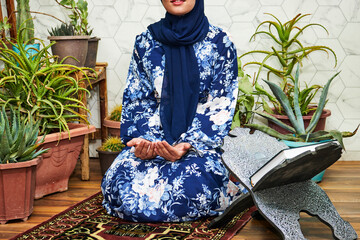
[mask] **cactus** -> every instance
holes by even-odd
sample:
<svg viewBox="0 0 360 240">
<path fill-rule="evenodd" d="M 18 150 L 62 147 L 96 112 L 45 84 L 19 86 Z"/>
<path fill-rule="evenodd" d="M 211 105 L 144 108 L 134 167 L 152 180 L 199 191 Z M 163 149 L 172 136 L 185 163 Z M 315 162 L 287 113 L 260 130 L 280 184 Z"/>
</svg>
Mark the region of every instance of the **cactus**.
<svg viewBox="0 0 360 240">
<path fill-rule="evenodd" d="M 118 137 L 108 137 L 106 140 L 99 149 L 99 150 L 103 151 L 116 152 L 120 152 L 125 146 L 122 142 L 120 138 Z"/>
<path fill-rule="evenodd" d="M 285 140 L 307 142 L 313 142 L 331 139 L 336 139 L 345 150 L 343 143 L 343 137 L 350 137 L 356 134 L 359 126 L 352 132 L 340 132 L 337 130 L 313 132 L 320 117 L 327 101 L 326 99 L 331 82 L 339 73 L 339 72 L 329 79 L 322 91 L 318 105 L 314 114 L 311 119 L 309 126 L 305 129 L 303 120 L 300 108 L 299 99 L 299 66 L 298 64 L 295 76 L 294 91 L 294 96 L 292 100 L 294 111 L 293 110 L 289 98 L 279 86 L 269 81 L 264 80 L 269 86 L 272 92 L 280 103 L 289 119 L 291 123 L 291 127 L 272 116 L 263 112 L 255 112 L 270 121 L 291 132 L 291 134 L 281 134 L 275 130 L 263 125 L 255 124 L 246 124 L 245 126 L 253 128 L 264 132 L 274 137 Z"/>
<path fill-rule="evenodd" d="M 32 17 L 30 13 L 30 11 L 29 0 L 17 0 L 17 17 L 16 19 L 17 29 L 26 28 L 24 39 L 24 43 L 29 44 L 33 44 L 34 42 L 34 25 Z"/>
<path fill-rule="evenodd" d="M 20 111 L 15 111 L 10 107 L 10 117 L 7 116 L 4 106 L 0 114 L 0 163 L 4 164 L 9 163 L 13 163 L 27 161 L 31 160 L 37 157 L 49 149 L 41 149 L 37 151 L 37 149 L 42 142 L 43 144 L 45 135 L 43 137 L 40 141 L 37 141 L 40 121 L 35 124 L 34 125 L 31 119 L 27 122 L 20 118 Z"/>
<path fill-rule="evenodd" d="M 110 120 L 116 121 L 120 121 L 121 120 L 122 106 L 123 105 L 117 105 L 117 107 L 116 105 L 112 111 L 111 110 L 110 116 Z"/>
</svg>

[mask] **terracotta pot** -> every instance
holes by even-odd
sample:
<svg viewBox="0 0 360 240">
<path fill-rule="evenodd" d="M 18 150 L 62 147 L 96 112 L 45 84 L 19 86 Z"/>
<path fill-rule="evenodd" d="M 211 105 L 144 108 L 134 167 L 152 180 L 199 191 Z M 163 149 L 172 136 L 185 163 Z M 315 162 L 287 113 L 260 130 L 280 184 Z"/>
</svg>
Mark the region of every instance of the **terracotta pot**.
<svg viewBox="0 0 360 240">
<path fill-rule="evenodd" d="M 324 109 L 322 114 L 314 131 L 324 130 L 325 129 L 326 119 L 328 117 L 331 115 L 331 111 L 327 109 Z M 283 134 L 289 134 L 290 132 L 282 128 L 274 123 L 270 121 L 268 121 L 268 126 Z M 288 125 L 291 125 L 289 118 L 285 115 L 279 115 L 273 114 L 271 115 Z M 314 114 L 314 111 L 312 111 L 309 115 L 303 116 L 304 123 L 305 129 L 309 124 L 311 119 L 313 114 Z"/>
<path fill-rule="evenodd" d="M 106 117 L 103 122 L 103 124 L 108 130 L 108 134 L 112 136 L 116 136 L 120 137 L 120 125 L 121 125 L 119 121 L 114 121 L 109 119 L 109 117 Z"/>
<path fill-rule="evenodd" d="M 100 39 L 95 37 L 94 38 L 90 38 L 88 41 L 88 48 L 87 55 L 84 66 L 87 67 L 94 69 L 95 69 L 96 63 L 97 54 L 98 50 L 98 43 Z"/>
<path fill-rule="evenodd" d="M 102 151 L 98 149 L 96 149 L 99 155 L 100 166 L 102 175 L 104 175 L 109 167 L 110 167 L 112 163 L 119 154 L 120 152 L 121 151 L 117 152 Z"/>
<path fill-rule="evenodd" d="M 35 199 L 38 199 L 44 196 L 52 193 L 66 191 L 68 188 L 68 181 L 70 176 L 74 170 L 81 151 L 85 135 L 96 131 L 95 126 L 82 124 L 69 123 L 70 133 L 71 138 L 69 139 L 68 132 L 55 133 L 46 135 L 44 144 L 40 147 L 45 148 L 50 148 L 50 150 L 42 155 L 43 161 L 38 166 L 36 177 L 36 182 Z"/>
<path fill-rule="evenodd" d="M 35 190 L 36 173 L 37 169 L 37 165 L 41 162 L 42 158 L 38 157 L 30 161 L 16 163 L 4 164 L 0 164 L 0 223 L 3 224 L 10 220 L 17 219 L 21 219 L 24 221 L 26 221 L 33 211 L 33 207 Z"/>
<path fill-rule="evenodd" d="M 79 67 L 83 67 L 87 56 L 89 36 L 50 36 L 47 38 L 51 41 L 55 41 L 56 43 L 55 44 L 51 46 L 51 48 L 53 55 L 57 55 L 59 57 L 59 61 L 68 56 L 71 56 L 77 59 L 78 61 L 72 58 L 67 58 L 64 62 L 65 64 L 69 64 L 74 65 Z"/>
</svg>

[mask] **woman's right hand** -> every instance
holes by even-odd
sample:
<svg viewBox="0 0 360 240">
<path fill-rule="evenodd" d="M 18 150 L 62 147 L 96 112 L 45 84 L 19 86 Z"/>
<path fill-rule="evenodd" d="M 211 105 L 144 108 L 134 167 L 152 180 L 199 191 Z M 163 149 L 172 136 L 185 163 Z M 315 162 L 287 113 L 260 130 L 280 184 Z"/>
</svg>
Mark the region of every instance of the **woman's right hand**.
<svg viewBox="0 0 360 240">
<path fill-rule="evenodd" d="M 134 138 L 128 142 L 127 145 L 127 146 L 136 148 L 134 153 L 136 157 L 142 159 L 142 160 L 146 160 L 151 159 L 156 157 L 157 155 L 155 152 L 155 143 L 149 141 L 141 138 Z"/>
</svg>

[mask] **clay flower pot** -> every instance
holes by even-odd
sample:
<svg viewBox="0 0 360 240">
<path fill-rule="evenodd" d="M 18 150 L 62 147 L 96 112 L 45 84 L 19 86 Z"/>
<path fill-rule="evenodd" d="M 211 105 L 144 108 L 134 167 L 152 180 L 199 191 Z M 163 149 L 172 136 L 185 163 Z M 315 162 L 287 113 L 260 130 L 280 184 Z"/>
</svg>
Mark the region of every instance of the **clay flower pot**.
<svg viewBox="0 0 360 240">
<path fill-rule="evenodd" d="M 51 42 L 55 41 L 56 43 L 51 46 L 52 54 L 58 56 L 60 61 L 67 56 L 71 56 L 77 59 L 78 61 L 72 58 L 67 58 L 64 62 L 64 64 L 69 64 L 74 65 L 78 67 L 84 67 L 85 61 L 87 56 L 88 48 L 88 44 L 89 36 L 49 36 L 48 38 Z"/>
<path fill-rule="evenodd" d="M 88 40 L 88 48 L 87 55 L 84 66 L 87 67 L 94 69 L 95 69 L 96 63 L 97 54 L 98 50 L 98 45 L 100 38 L 93 37 Z"/>
<path fill-rule="evenodd" d="M 62 192 L 68 190 L 68 181 L 70 176 L 74 170 L 81 151 L 85 135 L 96 131 L 95 126 L 83 124 L 69 123 L 70 133 L 71 138 L 69 139 L 68 132 L 55 133 L 46 135 L 44 144 L 41 146 L 44 148 L 50 148 L 48 152 L 42 155 L 43 161 L 38 166 L 36 177 L 36 182 L 35 199 L 38 199 L 46 195 L 57 192 Z"/>
<path fill-rule="evenodd" d="M 37 165 L 41 162 L 42 158 L 41 156 L 29 161 L 14 163 L 4 164 L 0 164 L 0 223 L 3 224 L 10 220 L 17 219 L 21 219 L 24 221 L 26 221 L 33 211 L 33 207 L 35 190 L 35 185 Z"/>
<path fill-rule="evenodd" d="M 120 125 L 121 125 L 119 121 L 114 121 L 109 119 L 109 117 L 106 117 L 103 122 L 103 124 L 108 130 L 108 134 L 112 136 L 116 136 L 120 137 Z"/>
<path fill-rule="evenodd" d="M 110 167 L 112 163 L 118 155 L 119 155 L 120 151 L 116 152 L 104 151 L 102 151 L 98 149 L 96 149 L 99 155 L 100 166 L 102 175 L 104 175 L 109 167 Z"/>
<path fill-rule="evenodd" d="M 328 117 L 331 115 L 331 111 L 327 109 L 324 109 L 320 118 L 315 128 L 314 132 L 325 129 L 326 119 Z M 280 133 L 284 134 L 288 134 L 291 133 L 282 128 L 274 123 L 270 121 L 268 121 L 268 126 L 274 129 Z M 291 126 L 291 124 L 289 118 L 285 115 L 270 114 L 273 116 L 286 124 Z M 314 112 L 310 112 L 311 113 L 303 117 L 305 129 L 308 126 L 312 117 Z"/>
</svg>

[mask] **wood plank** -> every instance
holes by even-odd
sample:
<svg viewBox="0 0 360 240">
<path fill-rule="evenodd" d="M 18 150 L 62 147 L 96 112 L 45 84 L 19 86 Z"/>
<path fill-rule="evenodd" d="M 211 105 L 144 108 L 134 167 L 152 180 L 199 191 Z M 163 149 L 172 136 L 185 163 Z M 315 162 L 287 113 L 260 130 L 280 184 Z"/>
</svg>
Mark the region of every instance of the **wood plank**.
<svg viewBox="0 0 360 240">
<path fill-rule="evenodd" d="M 100 190 L 101 176 L 98 159 L 91 158 L 90 161 L 91 177 L 89 181 L 81 181 L 81 173 L 80 164 L 78 163 L 76 168 L 70 179 L 68 191 L 52 194 L 41 199 L 35 201 L 34 208 L 34 212 L 26 222 L 16 221 L 0 226 L 0 239 L 8 239 L 48 219 L 54 215 L 60 212 Z M 324 181 L 318 185 L 323 187 L 333 202 L 339 213 L 345 220 L 350 222 L 359 236 L 360 232 L 360 177 L 358 176 L 360 171 L 360 161 L 354 162 L 338 162 L 332 166 L 326 171 Z M 233 240 L 268 240 L 281 239 L 273 226 L 262 218 L 251 219 L 245 227 L 234 236 Z M 310 216 L 305 213 L 301 213 L 300 224 L 305 237 L 309 239 L 333 239 L 330 229 L 316 218 Z"/>
</svg>

